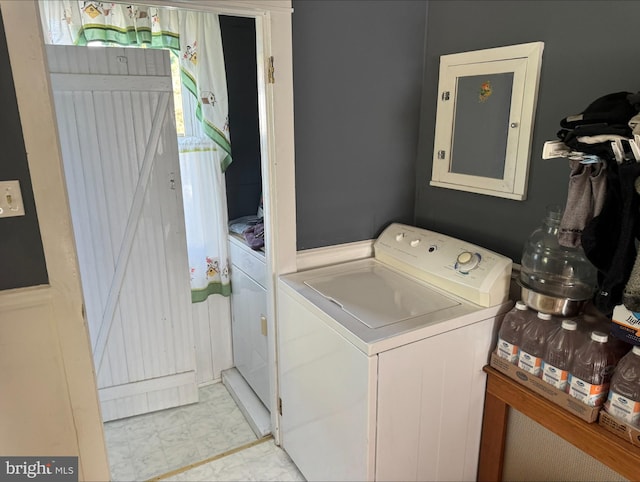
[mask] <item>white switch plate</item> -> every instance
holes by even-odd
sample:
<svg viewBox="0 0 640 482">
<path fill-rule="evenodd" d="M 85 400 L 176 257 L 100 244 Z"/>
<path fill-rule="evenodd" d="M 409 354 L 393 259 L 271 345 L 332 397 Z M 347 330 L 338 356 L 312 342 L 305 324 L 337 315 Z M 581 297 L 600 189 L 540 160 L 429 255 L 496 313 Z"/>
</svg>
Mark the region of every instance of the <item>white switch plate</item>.
<svg viewBox="0 0 640 482">
<path fill-rule="evenodd" d="M 24 216 L 25 214 L 21 193 L 19 181 L 17 179 L 12 181 L 0 181 L 0 218 L 19 216 Z"/>
</svg>

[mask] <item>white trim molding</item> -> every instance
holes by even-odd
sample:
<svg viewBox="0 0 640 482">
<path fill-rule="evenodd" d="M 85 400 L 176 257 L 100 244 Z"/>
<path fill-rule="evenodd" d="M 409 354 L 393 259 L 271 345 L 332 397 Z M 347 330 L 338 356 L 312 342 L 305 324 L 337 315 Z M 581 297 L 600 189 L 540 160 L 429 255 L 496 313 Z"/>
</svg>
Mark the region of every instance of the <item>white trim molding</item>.
<svg viewBox="0 0 640 482">
<path fill-rule="evenodd" d="M 14 351 L 3 349 L 0 364 L 2 390 L 18 403 L 3 412 L 3 417 L 20 428 L 6 430 L 0 437 L 0 447 L 7 456 L 9 451 L 20 451 L 21 455 L 65 454 L 79 456 L 78 480 L 109 480 L 109 471 L 87 326 L 83 316 L 83 304 L 75 247 L 63 172 L 37 2 L 0 0 L 0 4 L 24 140 L 50 285 L 32 288 L 2 296 L 3 303 L 7 298 L 21 306 L 8 317 L 0 315 L 3 322 L 0 331 L 4 343 Z M 35 380 L 50 381 L 48 390 L 41 388 L 36 394 L 29 391 Z M 29 374 L 26 378 L 20 373 L 26 366 Z M 50 301 L 48 306 L 41 305 L 44 298 Z M 37 437 L 30 431 L 30 427 L 37 429 Z"/>
<path fill-rule="evenodd" d="M 144 0 L 138 3 L 161 6 L 191 9 L 201 11 L 213 11 L 224 14 L 254 16 L 259 11 L 268 11 L 276 13 L 282 13 L 291 14 L 293 11 L 291 0 Z"/>
<path fill-rule="evenodd" d="M 523 44 L 440 56 L 440 66 L 431 186 L 440 187 L 518 200 L 526 199 L 529 163 L 544 43 L 534 42 Z M 488 143 L 469 138 L 469 124 L 493 118 L 494 140 Z M 510 92 L 504 87 L 491 89 L 490 77 L 510 79 Z M 455 146 L 469 145 L 470 141 L 476 143 L 472 154 L 464 149 L 456 154 Z M 495 165 L 501 174 L 487 170 L 476 168 Z M 509 110 L 502 113 L 505 117 L 495 116 L 507 104 Z M 491 97 L 493 90 L 499 95 L 491 98 L 497 101 L 484 102 Z M 500 154 L 498 147 L 504 141 L 504 154 Z M 461 87 L 464 77 L 468 82 L 465 88 Z"/>
<path fill-rule="evenodd" d="M 373 254 L 373 247 L 374 239 L 355 242 L 297 251 L 297 267 L 298 271 L 302 271 L 318 267 L 371 257 Z"/>
</svg>

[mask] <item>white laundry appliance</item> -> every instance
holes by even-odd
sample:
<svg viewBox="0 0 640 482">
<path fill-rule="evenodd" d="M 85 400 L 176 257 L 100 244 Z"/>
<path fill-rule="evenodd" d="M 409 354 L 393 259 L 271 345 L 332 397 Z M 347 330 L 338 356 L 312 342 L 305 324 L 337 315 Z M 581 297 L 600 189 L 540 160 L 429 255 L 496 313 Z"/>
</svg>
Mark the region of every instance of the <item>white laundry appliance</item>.
<svg viewBox="0 0 640 482">
<path fill-rule="evenodd" d="M 308 480 L 474 480 L 476 476 L 486 378 L 481 368 L 487 364 L 499 320 L 512 305 L 508 298 L 512 260 L 467 242 L 411 226 L 391 224 L 374 243 L 374 257 L 286 275 L 279 278 L 278 323 L 280 426 L 282 445 Z"/>
</svg>

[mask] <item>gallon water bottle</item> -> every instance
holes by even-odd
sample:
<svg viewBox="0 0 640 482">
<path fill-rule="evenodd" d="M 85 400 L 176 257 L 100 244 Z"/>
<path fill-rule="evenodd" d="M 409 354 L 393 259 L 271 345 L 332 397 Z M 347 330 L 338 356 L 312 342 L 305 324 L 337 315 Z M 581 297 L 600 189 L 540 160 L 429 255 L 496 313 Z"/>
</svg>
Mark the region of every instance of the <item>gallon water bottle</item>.
<svg viewBox="0 0 640 482">
<path fill-rule="evenodd" d="M 531 320 L 531 313 L 528 309 L 527 305 L 522 301 L 517 301 L 513 309 L 506 314 L 504 318 L 499 332 L 496 353 L 501 357 L 513 364 L 517 364 L 520 345 L 523 331 Z"/>
<path fill-rule="evenodd" d="M 559 389 L 565 391 L 567 391 L 569 370 L 573 357 L 574 353 L 578 346 L 580 334 L 577 330 L 577 323 L 572 320 L 562 320 L 561 329 L 556 331 L 549 337 L 542 367 L 542 380 Z"/>
<path fill-rule="evenodd" d="M 597 270 L 586 257 L 582 247 L 566 247 L 559 244 L 558 235 L 563 212 L 561 206 L 548 206 L 546 215 L 542 225 L 531 234 L 525 244 L 521 261 L 520 282 L 526 288 L 538 294 L 570 300 L 571 311 L 575 311 L 582 307 L 582 303 L 591 298 L 595 289 Z M 564 316 L 571 315 L 568 311 Z"/>
<path fill-rule="evenodd" d="M 584 403 L 591 406 L 600 406 L 605 402 L 613 369 L 613 357 L 608 345 L 608 336 L 602 332 L 594 331 L 591 336 L 576 352 L 570 369 L 569 382 L 569 394 Z"/>
<path fill-rule="evenodd" d="M 543 356 L 545 355 L 548 339 L 557 327 L 550 314 L 542 313 L 538 313 L 537 317 L 531 321 L 524 331 L 522 336 L 522 340 L 519 352 L 518 365 L 519 368 L 538 377 L 541 376 Z"/>
<path fill-rule="evenodd" d="M 640 428 L 640 346 L 634 346 L 632 350 L 621 359 L 614 372 L 611 382 L 610 390 L 605 407 L 608 413 L 615 417 L 639 428 Z"/>
</svg>

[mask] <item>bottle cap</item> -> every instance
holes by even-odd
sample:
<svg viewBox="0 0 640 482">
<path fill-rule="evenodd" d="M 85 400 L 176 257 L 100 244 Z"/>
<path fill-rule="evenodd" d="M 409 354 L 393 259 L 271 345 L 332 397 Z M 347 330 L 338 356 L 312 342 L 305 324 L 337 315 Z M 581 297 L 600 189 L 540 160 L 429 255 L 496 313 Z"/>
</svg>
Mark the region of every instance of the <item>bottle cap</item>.
<svg viewBox="0 0 640 482">
<path fill-rule="evenodd" d="M 546 218 L 545 220 L 553 222 L 560 222 L 562 218 L 563 212 L 563 208 L 559 205 L 547 205 L 546 208 Z"/>
<path fill-rule="evenodd" d="M 602 343 L 606 343 L 608 340 L 608 335 L 601 332 L 595 331 L 594 330 L 591 334 L 591 339 L 598 342 Z"/>
<path fill-rule="evenodd" d="M 573 320 L 568 320 L 568 319 L 562 321 L 562 328 L 570 331 L 574 331 L 577 330 L 577 323 Z"/>
<path fill-rule="evenodd" d="M 538 318 L 545 320 L 551 320 L 552 316 L 551 314 L 550 314 L 539 312 L 537 316 L 538 316 Z"/>
<path fill-rule="evenodd" d="M 519 310 L 528 310 L 528 307 L 525 302 L 524 302 L 520 300 L 516 302 L 515 308 Z"/>
<path fill-rule="evenodd" d="M 633 346 L 632 351 L 634 354 L 639 355 L 640 355 L 640 346 Z"/>
</svg>

